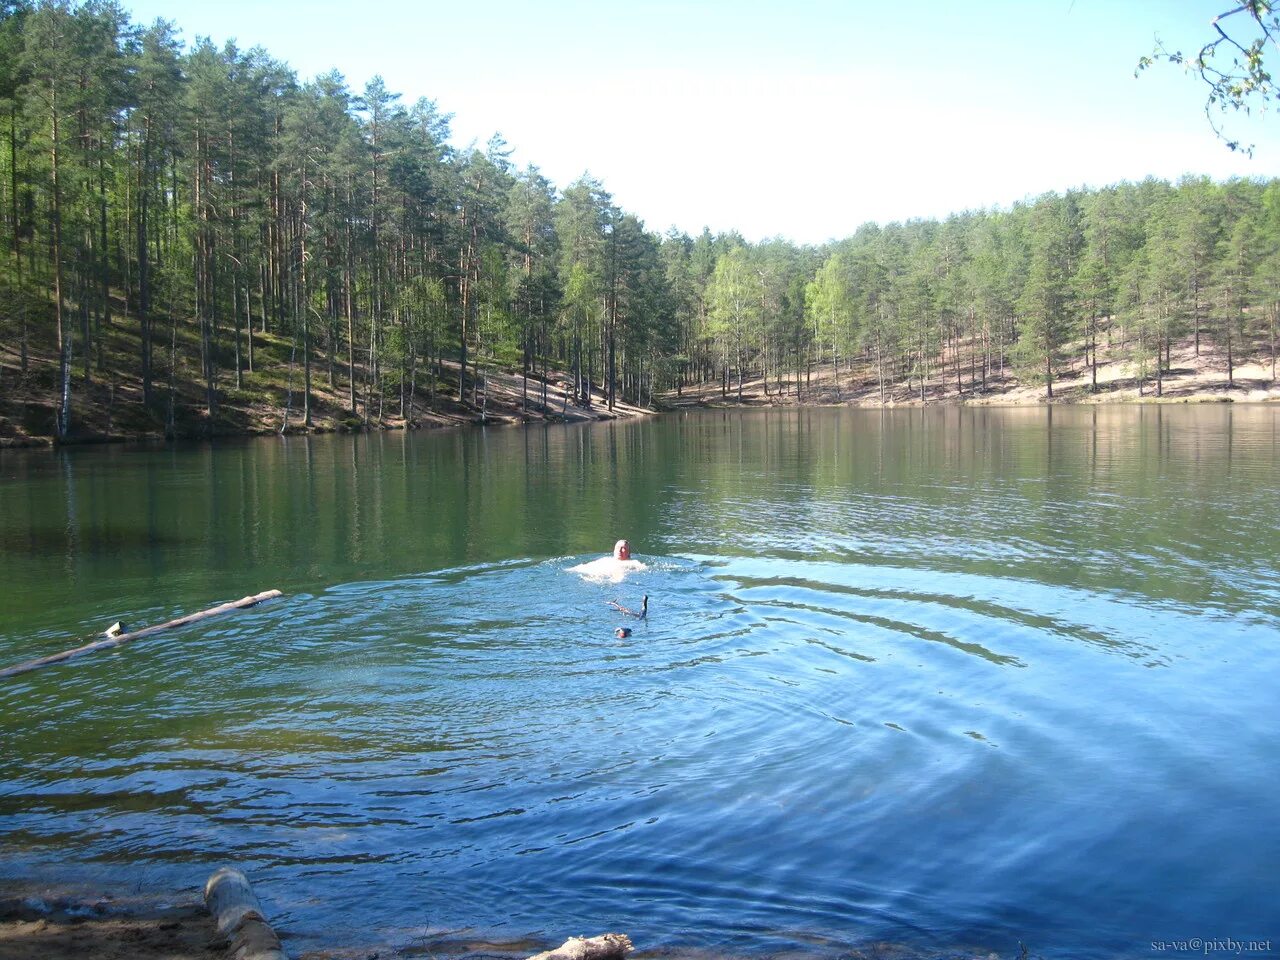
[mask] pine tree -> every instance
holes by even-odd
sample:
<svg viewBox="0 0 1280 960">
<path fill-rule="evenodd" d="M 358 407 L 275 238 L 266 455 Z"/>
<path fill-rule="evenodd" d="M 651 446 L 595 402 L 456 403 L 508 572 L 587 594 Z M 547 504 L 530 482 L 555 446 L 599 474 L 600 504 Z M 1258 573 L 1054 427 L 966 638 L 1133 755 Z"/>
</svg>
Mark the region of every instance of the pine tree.
<svg viewBox="0 0 1280 960">
<path fill-rule="evenodd" d="M 1052 400 L 1054 378 L 1061 350 L 1072 332 L 1070 277 L 1072 272 L 1070 225 L 1065 202 L 1060 198 L 1050 196 L 1040 200 L 1032 211 L 1030 253 L 1026 285 L 1020 298 L 1019 354 L 1025 369 L 1034 376 L 1037 369 L 1046 386 L 1046 397 Z"/>
</svg>

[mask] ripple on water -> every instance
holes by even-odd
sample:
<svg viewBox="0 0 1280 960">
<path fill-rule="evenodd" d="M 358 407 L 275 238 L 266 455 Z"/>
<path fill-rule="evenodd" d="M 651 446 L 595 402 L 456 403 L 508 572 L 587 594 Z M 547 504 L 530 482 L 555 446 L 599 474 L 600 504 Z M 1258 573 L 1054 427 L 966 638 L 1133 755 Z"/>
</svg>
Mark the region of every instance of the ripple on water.
<svg viewBox="0 0 1280 960">
<path fill-rule="evenodd" d="M 1258 671 L 1276 668 L 1276 622 L 1263 614 L 1247 620 L 1119 590 L 1091 590 L 947 564 L 938 564 L 798 559 L 794 554 L 664 557 L 621 585 L 588 583 L 564 571 L 581 557 L 466 566 L 387 581 L 348 583 L 138 644 L 122 655 L 35 675 L 0 692 L 10 718 L 4 735 L 41 738 L 1 765 L 0 814 L 20 825 L 0 846 L 5 857 L 72 857 L 108 869 L 142 861 L 160 870 L 233 859 L 252 868 L 294 924 L 335 934 L 326 916 L 356 876 L 370 895 L 368 924 L 403 928 L 406 911 L 432 924 L 525 932 L 618 925 L 645 942 L 739 948 L 822 937 L 1006 944 L 1023 930 L 1046 937 L 1081 919 L 1100 891 L 1128 909 L 1092 923 L 1094 943 L 1141 942 L 1152 934 L 1125 927 L 1128 914 L 1179 929 L 1180 916 L 1162 900 L 1162 878 L 1231 836 L 1228 824 L 1187 832 L 1195 812 L 1229 803 L 1238 819 L 1257 818 L 1254 847 L 1234 852 L 1241 877 L 1270 869 L 1280 834 L 1260 818 L 1277 780 L 1268 754 L 1275 723 L 1239 727 L 1242 712 L 1271 710 L 1268 693 L 1221 662 L 1247 647 Z M 648 592 L 652 613 L 625 642 L 613 637 L 612 597 L 634 606 Z M 1196 909 L 1245 917 L 1239 886 L 1204 892 Z"/>
</svg>

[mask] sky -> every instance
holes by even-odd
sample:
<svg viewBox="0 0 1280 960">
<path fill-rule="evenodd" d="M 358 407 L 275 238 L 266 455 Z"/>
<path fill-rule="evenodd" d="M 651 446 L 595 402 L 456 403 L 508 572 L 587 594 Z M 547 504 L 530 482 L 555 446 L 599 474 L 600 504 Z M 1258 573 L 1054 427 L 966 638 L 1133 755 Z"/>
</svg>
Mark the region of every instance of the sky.
<svg viewBox="0 0 1280 960">
<path fill-rule="evenodd" d="M 1225 7 L 1221 0 L 932 0 L 928 2 L 673 0 L 488 0 L 471 4 L 421 0 L 307 0 L 124 0 L 136 23 L 174 20 L 188 43 L 199 36 L 265 48 L 306 78 L 337 68 L 357 92 L 376 74 L 408 104 L 425 96 L 453 115 L 454 144 L 486 143 L 495 132 L 506 138 L 518 166 L 533 164 L 562 189 L 587 171 L 652 230 L 737 231 L 753 242 L 773 235 L 812 245 L 850 235 L 860 225 L 1008 205 L 1053 190 L 1192 174 L 1268 177 L 1280 174 L 1280 116 L 1228 119 L 1230 134 L 1255 147 L 1252 157 L 1229 151 L 1207 125 L 1203 83 L 1168 64 L 1135 75 L 1136 63 L 1161 40 L 1168 48 L 1192 51 L 1211 37 L 1210 18 Z"/>
</svg>

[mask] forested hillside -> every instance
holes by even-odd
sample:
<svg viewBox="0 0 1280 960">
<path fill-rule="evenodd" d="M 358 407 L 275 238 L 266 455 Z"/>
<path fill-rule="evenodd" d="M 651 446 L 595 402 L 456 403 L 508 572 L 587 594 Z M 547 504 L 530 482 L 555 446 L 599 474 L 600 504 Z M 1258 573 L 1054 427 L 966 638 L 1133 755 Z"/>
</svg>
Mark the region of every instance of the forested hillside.
<svg viewBox="0 0 1280 960">
<path fill-rule="evenodd" d="M 175 24 L 134 25 L 113 2 L 0 3 L 0 414 L 8 431 L 68 438 L 102 430 L 196 436 L 252 428 L 268 409 L 299 426 L 413 421 L 431 409 L 479 410 L 488 400 L 487 377 L 498 370 L 521 377 L 521 410 L 553 413 L 542 384 L 563 376 L 573 403 L 650 403 L 661 393 L 714 382 L 725 396 L 740 394 L 747 377 L 782 386 L 818 362 L 925 398 L 927 384 L 949 383 L 959 395 L 982 394 L 1013 375 L 1041 383 L 1048 398 L 1064 364 L 1096 368 L 1099 341 L 1159 393 L 1175 341 L 1212 344 L 1229 383 L 1241 356 L 1265 354 L 1274 373 L 1275 330 L 1280 302 L 1280 183 L 1186 178 L 1048 195 L 1004 209 L 858 229 L 849 239 L 813 249 L 778 239 L 753 244 L 734 234 L 654 234 L 588 174 L 560 189 L 532 166 L 517 170 L 500 136 L 482 148 L 453 146 L 448 117 L 428 98 L 407 104 L 376 77 L 356 93 L 337 71 L 307 81 L 263 50 L 180 42 Z"/>
</svg>

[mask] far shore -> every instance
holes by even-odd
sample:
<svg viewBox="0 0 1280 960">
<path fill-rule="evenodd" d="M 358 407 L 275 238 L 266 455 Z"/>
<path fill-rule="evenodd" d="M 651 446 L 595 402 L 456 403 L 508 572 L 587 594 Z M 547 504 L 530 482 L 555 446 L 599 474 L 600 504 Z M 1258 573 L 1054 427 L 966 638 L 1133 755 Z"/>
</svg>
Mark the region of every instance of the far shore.
<svg viewBox="0 0 1280 960">
<path fill-rule="evenodd" d="M 740 388 L 736 378 L 670 390 L 645 406 L 616 399 L 612 409 L 600 385 L 593 385 L 591 405 L 573 401 L 570 375 L 552 372 L 545 383 L 534 376 L 525 381 L 518 372 L 488 372 L 475 403 L 456 401 L 456 385 L 427 404 L 417 400 L 403 417 L 393 414 L 388 404 L 381 418 L 356 416 L 341 408 L 340 398 L 317 386 L 311 426 L 303 425 L 296 397 L 291 410 L 280 404 L 227 402 L 228 413 L 211 425 L 198 415 L 190 416 L 169 439 L 162 430 L 117 424 L 110 406 L 81 403 L 72 435 L 62 445 L 306 434 L 349 433 L 531 423 L 576 423 L 635 418 L 696 408 L 827 407 L 891 408 L 947 405 L 1027 407 L 1053 405 L 1265 403 L 1280 401 L 1280 382 L 1273 378 L 1270 357 L 1260 350 L 1235 363 L 1229 379 L 1226 358 L 1210 341 L 1202 340 L 1198 354 L 1190 337 L 1173 345 L 1170 368 L 1159 383 L 1152 375 L 1139 380 L 1128 361 L 1103 359 L 1096 372 L 1081 362 L 1063 366 L 1056 374 L 1051 399 L 1043 382 L 1024 383 L 1008 368 L 983 372 L 961 365 L 958 381 L 953 367 L 944 366 L 927 381 L 922 397 L 918 382 L 886 384 L 883 397 L 873 369 L 863 361 L 851 370 L 847 360 L 838 367 L 829 359 L 801 373 L 763 379 L 758 375 L 745 377 Z M 52 398 L 17 389 L 0 400 L 0 448 L 54 446 L 54 438 L 32 425 L 52 421 Z M 112 393 L 112 404 L 128 401 L 129 392 Z"/>
<path fill-rule="evenodd" d="M 1243 360 L 1237 357 L 1229 379 L 1226 358 L 1209 340 L 1202 340 L 1198 354 L 1193 340 L 1188 337 L 1172 345 L 1170 367 L 1158 384 L 1153 374 L 1140 381 L 1130 363 L 1122 359 L 1108 360 L 1104 353 L 1096 373 L 1082 361 L 1064 366 L 1056 372 L 1051 398 L 1044 382 L 1022 382 L 1010 368 L 989 371 L 984 381 L 981 370 L 962 364 L 957 385 L 956 370 L 950 365 L 927 380 L 922 398 L 918 381 L 886 384 L 883 399 L 873 369 L 860 362 L 852 373 L 844 363 L 838 376 L 833 362 L 816 365 L 800 377 L 770 378 L 768 384 L 758 377 L 744 379 L 739 400 L 738 382 L 703 384 L 663 398 L 671 407 L 804 406 L 889 408 L 946 405 L 1020 407 L 1058 405 L 1221 403 L 1265 403 L 1280 400 L 1280 383 L 1273 376 L 1270 356 L 1257 350 Z"/>
</svg>

